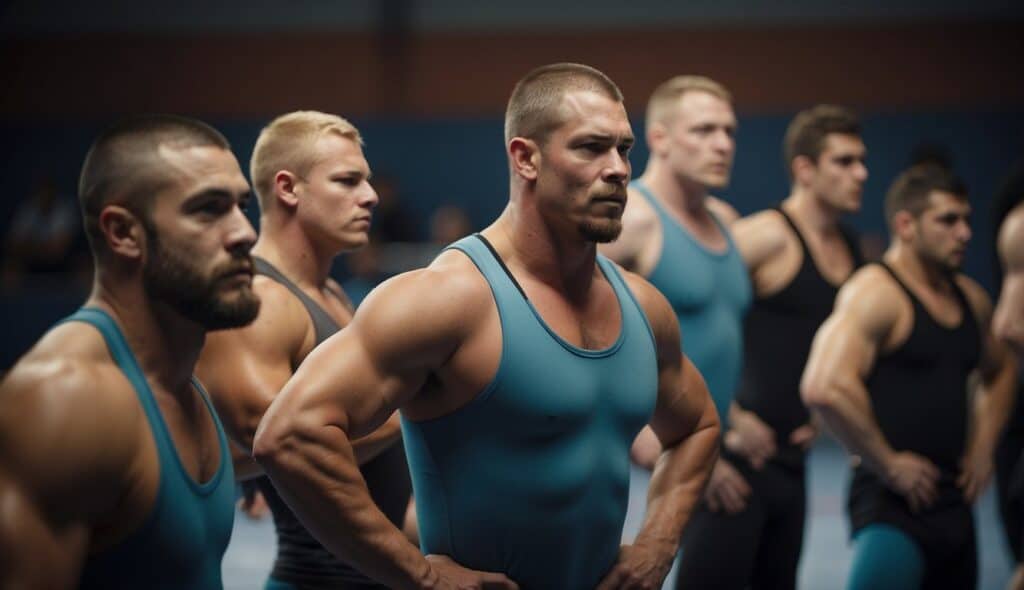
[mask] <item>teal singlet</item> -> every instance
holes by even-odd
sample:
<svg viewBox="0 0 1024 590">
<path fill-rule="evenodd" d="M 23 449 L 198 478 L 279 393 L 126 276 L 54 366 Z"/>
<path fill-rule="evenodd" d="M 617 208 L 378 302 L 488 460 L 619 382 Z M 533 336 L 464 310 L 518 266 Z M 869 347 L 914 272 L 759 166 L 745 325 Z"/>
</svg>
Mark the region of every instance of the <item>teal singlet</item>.
<svg viewBox="0 0 1024 590">
<path fill-rule="evenodd" d="M 234 476 L 226 436 L 205 391 L 194 378 L 192 382 L 201 395 L 216 425 L 220 450 L 220 466 L 210 480 L 201 484 L 194 481 L 181 464 L 168 429 L 143 373 L 116 323 L 108 314 L 96 308 L 83 308 L 61 322 L 79 321 L 93 325 L 103 336 L 112 357 L 133 386 L 150 425 L 158 451 L 160 480 L 154 504 L 149 515 L 139 529 L 117 544 L 101 553 L 89 555 L 83 569 L 80 585 L 82 589 L 134 588 L 151 590 L 212 590 L 222 588 L 221 561 L 230 537 L 234 519 Z"/>
<path fill-rule="evenodd" d="M 622 322 L 619 338 L 605 350 L 583 350 L 563 340 L 547 325 L 482 236 L 474 234 L 449 246 L 466 254 L 489 283 L 500 318 L 503 345 L 499 367 L 493 380 L 472 402 L 450 414 L 424 422 L 401 420 L 413 483 L 423 553 L 446 554 L 468 568 L 505 573 L 525 590 L 550 589 L 593 589 L 617 559 L 627 504 L 629 481 L 629 448 L 636 434 L 649 420 L 656 401 L 658 377 L 653 337 L 645 315 L 612 263 L 598 255 L 597 263 L 617 296 Z"/>
<path fill-rule="evenodd" d="M 675 310 L 680 325 L 684 352 L 703 375 L 723 424 L 727 421 L 728 409 L 736 392 L 742 370 L 743 350 L 743 319 L 752 299 L 752 291 L 746 267 L 725 227 L 712 215 L 728 242 L 727 251 L 719 253 L 711 251 L 694 239 L 668 212 L 644 184 L 635 180 L 631 186 L 641 193 L 656 211 L 662 228 L 663 240 L 660 256 L 648 279 L 668 300 Z"/>
</svg>

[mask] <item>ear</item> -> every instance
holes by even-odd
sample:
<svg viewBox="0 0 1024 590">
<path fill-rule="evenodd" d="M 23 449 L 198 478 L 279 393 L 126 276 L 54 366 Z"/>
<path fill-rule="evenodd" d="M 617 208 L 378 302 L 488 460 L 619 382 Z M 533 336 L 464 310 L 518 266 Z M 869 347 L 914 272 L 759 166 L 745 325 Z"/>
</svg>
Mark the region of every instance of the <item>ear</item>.
<svg viewBox="0 0 1024 590">
<path fill-rule="evenodd" d="M 817 170 L 816 164 L 807 156 L 801 155 L 795 157 L 790 164 L 792 176 L 796 184 L 804 185 L 808 185 L 812 183 L 814 175 Z"/>
<path fill-rule="evenodd" d="M 513 173 L 527 180 L 536 180 L 541 159 L 540 149 L 536 142 L 532 140 L 520 137 L 516 137 L 509 142 L 508 151 Z"/>
<path fill-rule="evenodd" d="M 909 211 L 903 210 L 896 212 L 893 217 L 892 225 L 894 234 L 902 241 L 912 241 L 915 234 L 917 226 L 916 219 Z"/>
<path fill-rule="evenodd" d="M 668 151 L 668 137 L 669 131 L 667 126 L 662 122 L 654 122 L 646 129 L 646 139 L 651 154 L 664 157 Z"/>
<path fill-rule="evenodd" d="M 99 228 L 103 235 L 108 248 L 115 254 L 132 259 L 140 259 L 145 252 L 146 236 L 142 223 L 134 214 L 124 207 L 116 205 L 107 205 L 101 212 L 98 219 Z"/>
<path fill-rule="evenodd" d="M 274 179 L 274 190 L 275 200 L 287 209 L 293 209 L 298 206 L 298 197 L 296 193 L 296 188 L 299 182 L 299 178 L 294 173 L 284 170 L 276 173 Z"/>
</svg>

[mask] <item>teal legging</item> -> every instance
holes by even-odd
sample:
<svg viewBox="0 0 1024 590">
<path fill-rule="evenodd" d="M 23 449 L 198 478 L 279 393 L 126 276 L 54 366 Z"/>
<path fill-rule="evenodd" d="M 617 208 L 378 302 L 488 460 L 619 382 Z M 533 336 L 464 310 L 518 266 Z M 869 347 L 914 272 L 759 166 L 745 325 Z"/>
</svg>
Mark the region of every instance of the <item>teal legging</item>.
<svg viewBox="0 0 1024 590">
<path fill-rule="evenodd" d="M 911 537 L 896 527 L 885 524 L 872 524 L 860 530 L 854 537 L 854 554 L 847 586 L 847 590 L 866 590 L 875 589 L 898 590 L 918 590 L 923 582 L 925 571 L 925 562 L 923 552 Z"/>
<path fill-rule="evenodd" d="M 297 590 L 297 587 L 292 584 L 278 580 L 272 577 L 268 577 L 263 590 Z"/>
</svg>

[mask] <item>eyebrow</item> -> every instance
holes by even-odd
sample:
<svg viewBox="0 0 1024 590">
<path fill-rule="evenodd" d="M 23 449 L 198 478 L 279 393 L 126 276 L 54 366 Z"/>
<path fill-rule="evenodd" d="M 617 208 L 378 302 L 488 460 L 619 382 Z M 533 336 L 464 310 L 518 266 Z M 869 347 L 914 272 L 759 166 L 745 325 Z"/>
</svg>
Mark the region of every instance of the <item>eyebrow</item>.
<svg viewBox="0 0 1024 590">
<path fill-rule="evenodd" d="M 189 196 L 185 201 L 182 206 L 187 207 L 201 201 L 216 199 L 227 199 L 234 200 L 237 194 L 225 188 L 209 188 L 200 191 Z M 245 202 L 251 199 L 253 194 L 251 190 L 247 190 L 237 195 L 238 202 Z"/>
</svg>

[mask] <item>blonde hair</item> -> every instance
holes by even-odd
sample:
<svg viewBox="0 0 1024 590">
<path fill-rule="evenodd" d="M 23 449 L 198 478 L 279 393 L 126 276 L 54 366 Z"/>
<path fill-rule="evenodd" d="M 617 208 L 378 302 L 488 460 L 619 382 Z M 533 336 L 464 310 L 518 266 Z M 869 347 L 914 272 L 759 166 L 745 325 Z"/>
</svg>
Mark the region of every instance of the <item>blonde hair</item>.
<svg viewBox="0 0 1024 590">
<path fill-rule="evenodd" d="M 646 114 L 646 122 L 648 126 L 655 122 L 664 122 L 668 117 L 671 109 L 686 92 L 704 92 L 712 95 L 731 104 L 732 100 L 731 93 L 720 83 L 705 76 L 691 75 L 680 75 L 665 81 L 656 88 L 649 99 Z"/>
<path fill-rule="evenodd" d="M 250 162 L 251 180 L 262 210 L 266 212 L 268 203 L 272 201 L 274 178 L 279 171 L 287 170 L 303 178 L 318 162 L 319 157 L 314 148 L 317 141 L 327 133 L 334 133 L 362 145 L 362 138 L 355 126 L 342 117 L 317 111 L 307 110 L 288 113 L 276 118 L 263 128 L 256 142 Z"/>
</svg>

